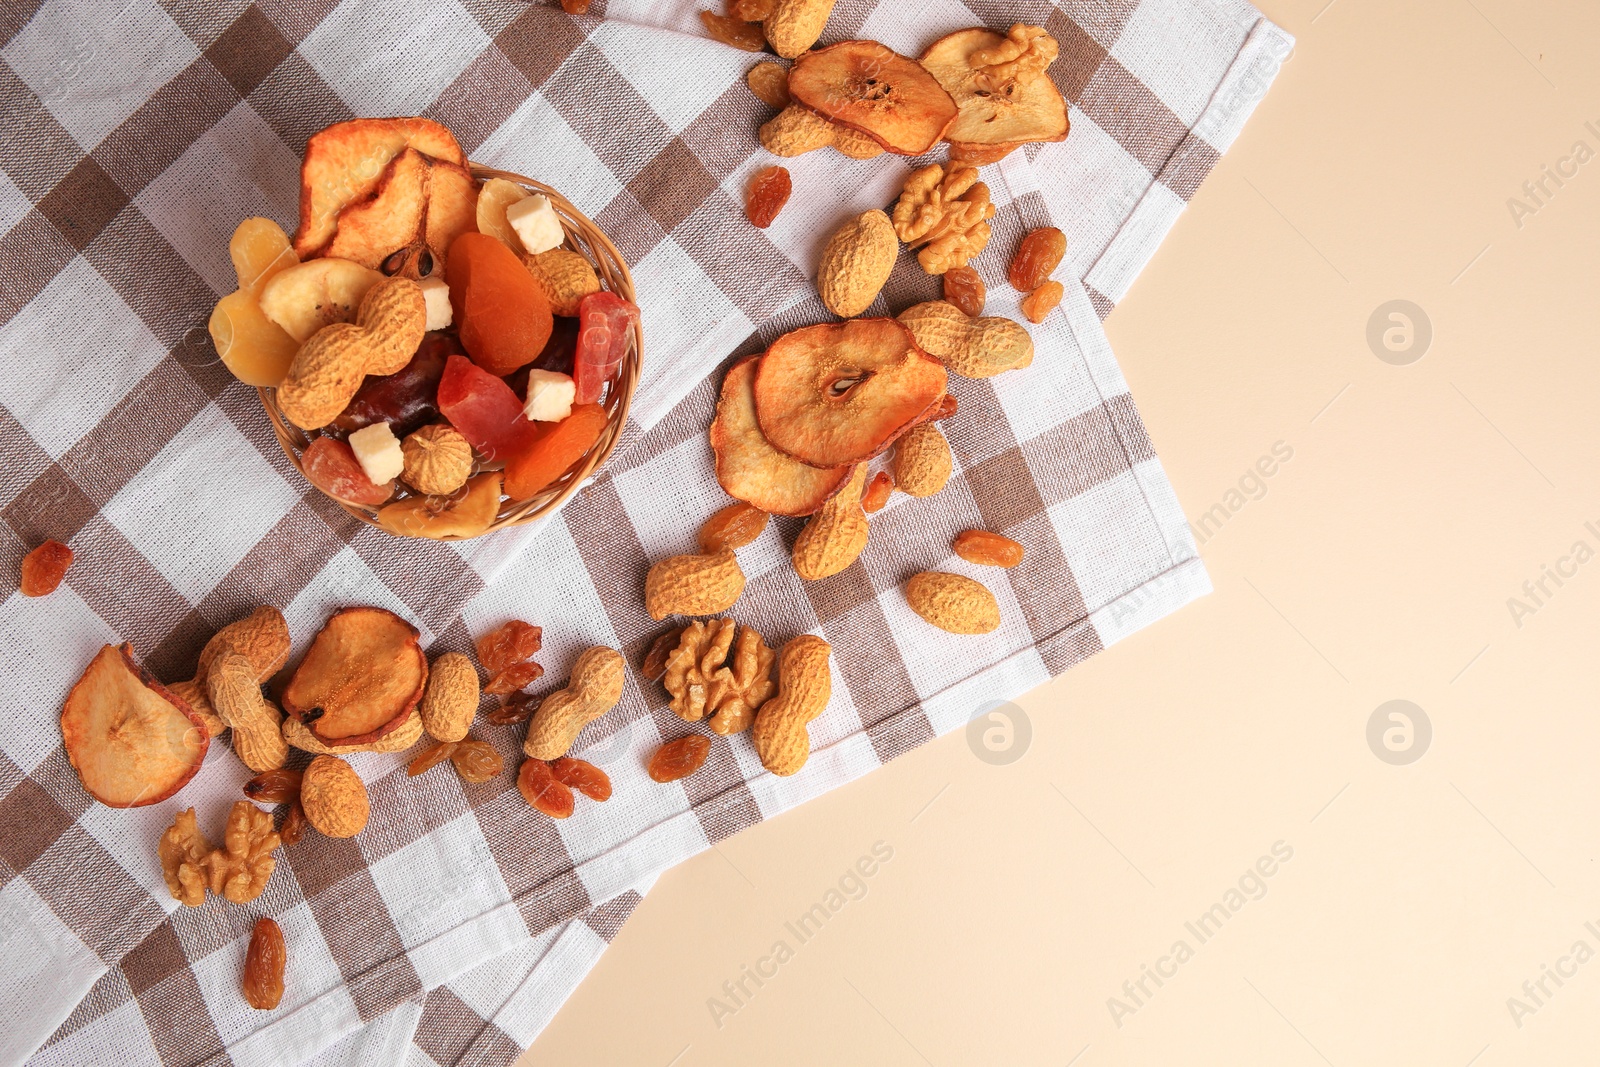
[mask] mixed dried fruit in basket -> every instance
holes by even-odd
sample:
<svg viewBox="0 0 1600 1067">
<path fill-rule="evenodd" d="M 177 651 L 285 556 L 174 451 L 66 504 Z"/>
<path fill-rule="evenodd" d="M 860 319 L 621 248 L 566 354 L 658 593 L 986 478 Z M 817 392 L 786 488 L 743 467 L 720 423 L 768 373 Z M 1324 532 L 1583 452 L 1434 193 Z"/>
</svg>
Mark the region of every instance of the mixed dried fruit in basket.
<svg viewBox="0 0 1600 1067">
<path fill-rule="evenodd" d="M 358 119 L 330 126 L 309 139 L 302 169 L 299 226 L 292 239 L 275 222 L 258 218 L 241 222 L 229 245 L 240 288 L 217 303 L 209 328 L 223 363 L 242 381 L 274 390 L 273 403 L 287 424 L 310 435 L 298 457 L 307 479 L 333 498 L 368 511 L 386 531 L 408 536 L 461 538 L 483 533 L 500 517 L 503 502 L 534 499 L 594 449 L 612 420 L 623 361 L 638 332 L 639 309 L 604 284 L 582 241 L 572 237 L 552 197 L 498 176 L 479 182 L 450 131 L 429 119 Z"/>
</svg>

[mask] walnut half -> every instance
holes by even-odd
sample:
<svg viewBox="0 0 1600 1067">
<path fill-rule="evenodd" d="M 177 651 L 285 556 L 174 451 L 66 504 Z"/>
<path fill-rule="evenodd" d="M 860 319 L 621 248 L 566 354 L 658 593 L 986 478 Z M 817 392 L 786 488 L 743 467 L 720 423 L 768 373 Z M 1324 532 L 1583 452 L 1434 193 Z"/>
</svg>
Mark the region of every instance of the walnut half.
<svg viewBox="0 0 1600 1067">
<path fill-rule="evenodd" d="M 273 815 L 242 799 L 232 805 L 225 832 L 225 848 L 214 849 L 198 829 L 194 808 L 181 812 L 159 841 L 158 854 L 167 886 L 175 899 L 190 907 L 202 905 L 206 889 L 238 904 L 250 901 L 261 895 L 276 867 L 272 853 L 282 841 L 273 827 Z"/>
<path fill-rule="evenodd" d="M 953 163 L 948 170 L 938 164 L 931 164 L 911 173 L 893 210 L 892 219 L 897 236 L 910 247 L 919 248 L 918 262 L 928 274 L 938 275 L 956 267 L 964 266 L 986 246 L 990 236 L 989 220 L 996 210 L 985 184 L 977 180 L 977 169 Z"/>
<path fill-rule="evenodd" d="M 692 623 L 682 631 L 677 647 L 667 658 L 663 684 L 674 697 L 669 707 L 685 721 L 699 721 L 710 715 L 709 725 L 713 732 L 726 736 L 749 728 L 756 710 L 772 695 L 775 687 L 771 676 L 775 655 L 758 632 L 749 627 L 738 628 L 732 618 Z"/>
</svg>

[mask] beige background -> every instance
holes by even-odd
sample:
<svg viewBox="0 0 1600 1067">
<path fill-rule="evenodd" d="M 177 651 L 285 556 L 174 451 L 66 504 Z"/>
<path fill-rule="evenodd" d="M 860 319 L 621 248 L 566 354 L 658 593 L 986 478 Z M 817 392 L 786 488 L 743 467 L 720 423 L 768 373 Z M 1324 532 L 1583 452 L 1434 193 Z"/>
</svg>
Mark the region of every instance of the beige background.
<svg viewBox="0 0 1600 1067">
<path fill-rule="evenodd" d="M 1550 1065 L 1594 1062 L 1600 959 L 1585 962 L 1538 1006 L 1521 991 L 1581 941 L 1600 953 L 1600 873 L 1596 861 L 1600 742 L 1595 712 L 1600 560 L 1589 561 L 1518 627 L 1506 602 L 1581 539 L 1600 551 L 1596 429 L 1600 157 L 1518 228 L 1506 202 L 1583 140 L 1600 152 L 1600 14 L 1590 0 L 1262 0 L 1264 12 L 1299 37 L 1297 54 L 1107 328 L 1186 513 L 1195 521 L 1281 440 L 1294 456 L 1201 547 L 1217 592 L 1019 701 L 1034 728 L 1030 749 L 1009 767 L 981 763 L 958 732 L 667 873 L 524 1063 L 993 1065 L 998 1064 Z M 706 1002 L 789 934 L 785 928 L 880 839 L 895 851 L 866 889 L 718 1028 Z M 1372 311 L 1395 297 L 1419 303 L 1436 331 L 1427 356 L 1409 367 L 1381 363 L 1364 340 Z M 1417 702 L 1434 726 L 1430 750 L 1407 767 L 1380 762 L 1364 736 L 1373 709 L 1395 697 Z M 1207 945 L 1184 930 L 1279 840 L 1294 853 Z M 1118 1028 L 1106 1003 L 1182 937 L 1195 953 Z M 1514 995 L 1538 1010 L 1516 1023 L 1506 1003 Z"/>
</svg>

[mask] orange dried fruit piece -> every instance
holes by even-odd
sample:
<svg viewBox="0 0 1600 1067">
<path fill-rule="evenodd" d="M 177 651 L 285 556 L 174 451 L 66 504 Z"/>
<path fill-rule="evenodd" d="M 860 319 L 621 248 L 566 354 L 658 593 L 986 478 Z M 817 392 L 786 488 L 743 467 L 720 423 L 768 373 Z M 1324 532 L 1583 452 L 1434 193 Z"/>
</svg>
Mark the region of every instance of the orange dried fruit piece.
<svg viewBox="0 0 1600 1067">
<path fill-rule="evenodd" d="M 903 432 L 928 417 L 946 391 L 947 375 L 944 365 L 918 347 L 909 330 L 891 318 L 871 318 L 802 328 L 780 337 L 760 359 L 753 387 L 759 429 L 775 448 L 808 465 L 827 468 L 864 461 L 882 452 Z"/>
<path fill-rule="evenodd" d="M 284 992 L 284 975 L 287 957 L 284 937 L 278 924 L 272 918 L 264 917 L 257 920 L 248 946 L 242 982 L 242 990 L 245 1000 L 256 1010 L 270 1010 L 278 1007 Z"/>
<path fill-rule="evenodd" d="M 415 628 L 392 612 L 374 607 L 351 607 L 335 613 L 316 636 L 283 693 L 283 710 L 309 728 L 316 738 L 326 744 L 348 745 L 375 742 L 402 726 L 421 699 L 429 669 Z"/>
<path fill-rule="evenodd" d="M 513 663 L 496 672 L 483 689 L 485 695 L 505 695 L 517 692 L 542 677 L 544 671 L 541 665 L 532 661 Z"/>
<path fill-rule="evenodd" d="M 1019 244 L 1008 267 L 1008 279 L 1013 288 L 1025 293 L 1031 292 L 1048 281 L 1065 254 L 1067 243 L 1064 233 L 1056 227 L 1042 227 L 1030 231 Z"/>
<path fill-rule="evenodd" d="M 753 175 L 747 191 L 746 206 L 747 218 L 755 227 L 764 228 L 770 226 L 787 202 L 792 190 L 792 181 L 789 171 L 781 166 L 769 166 L 758 171 Z"/>
<path fill-rule="evenodd" d="M 541 760 L 530 758 L 524 762 L 519 772 L 517 784 L 519 792 L 530 806 L 553 818 L 562 819 L 572 816 L 575 802 L 571 788 L 555 778 L 549 764 Z"/>
<path fill-rule="evenodd" d="M 718 14 L 708 10 L 702 10 L 699 14 L 706 31 L 713 39 L 748 52 L 759 52 L 765 49 L 766 39 L 761 24 Z"/>
<path fill-rule="evenodd" d="M 925 51 L 920 62 L 956 102 L 960 113 L 943 135 L 951 144 L 951 160 L 978 163 L 994 162 L 1025 143 L 1062 141 L 1068 134 L 1069 122 L 1065 100 L 1044 70 L 1060 51 L 1056 40 L 1041 29 L 1018 24 L 1005 36 L 980 28 L 958 31 L 938 40 Z"/>
<path fill-rule="evenodd" d="M 892 475 L 886 471 L 879 471 L 873 478 L 862 496 L 861 505 L 863 511 L 870 514 L 881 510 L 887 503 L 895 487 Z"/>
<path fill-rule="evenodd" d="M 986 302 L 986 287 L 980 275 L 970 265 L 950 268 L 943 275 L 943 298 L 957 307 L 970 317 L 980 317 Z"/>
<path fill-rule="evenodd" d="M 506 701 L 497 709 L 485 714 L 485 719 L 492 724 L 501 725 L 519 724 L 529 720 L 536 709 L 538 701 L 528 694 L 519 692 L 510 695 Z"/>
<path fill-rule="evenodd" d="M 989 531 L 969 529 L 958 534 L 952 545 L 953 551 L 964 560 L 979 565 L 1011 568 L 1020 564 L 1024 554 L 1024 546 L 1009 537 Z"/>
<path fill-rule="evenodd" d="M 40 597 L 53 593 L 60 584 L 74 560 L 74 554 L 69 547 L 55 540 L 46 540 L 28 553 L 23 559 L 20 572 L 20 591 L 27 597 Z"/>
<path fill-rule="evenodd" d="M 1064 285 L 1057 281 L 1048 281 L 1035 289 L 1021 300 L 1021 309 L 1025 317 L 1034 324 L 1041 324 L 1060 303 L 1064 295 Z"/>
<path fill-rule="evenodd" d="M 553 330 L 553 317 L 544 290 L 513 251 L 495 237 L 475 232 L 461 233 L 449 247 L 445 270 L 455 323 L 461 343 L 474 363 L 495 376 L 506 376 L 538 358 Z"/>
<path fill-rule="evenodd" d="M 66 754 L 88 794 L 109 806 L 126 808 L 155 804 L 176 794 L 199 770 L 209 745 L 209 736 L 198 713 L 135 663 L 130 645 L 103 647 L 71 690 L 60 715 Z"/>
<path fill-rule="evenodd" d="M 665 674 L 668 659 L 678 646 L 682 632 L 682 627 L 675 627 L 658 636 L 652 644 L 643 660 L 640 673 L 648 680 L 660 680 Z"/>
<path fill-rule="evenodd" d="M 520 620 L 512 619 L 479 638 L 475 646 L 478 661 L 485 670 L 496 673 L 515 663 L 526 661 L 542 649 L 542 628 Z"/>
<path fill-rule="evenodd" d="M 659 783 L 667 783 L 688 777 L 704 764 L 710 752 L 711 744 L 709 738 L 698 734 L 689 734 L 664 744 L 652 757 L 647 767 L 650 778 Z"/>
<path fill-rule="evenodd" d="M 502 472 L 489 472 L 469 479 L 464 489 L 449 497 L 409 497 L 384 506 L 375 517 L 382 528 L 396 535 L 450 540 L 475 537 L 487 531 L 498 516 L 501 500 Z"/>
<path fill-rule="evenodd" d="M 464 167 L 468 161 L 452 133 L 440 123 L 424 118 L 394 118 L 390 119 L 357 119 L 332 125 L 309 138 L 301 170 L 301 193 L 299 227 L 294 238 L 294 248 L 303 260 L 321 253 L 336 232 L 339 213 L 346 205 L 372 193 L 390 161 L 408 147 L 434 159 Z"/>
<path fill-rule="evenodd" d="M 260 773 L 245 782 L 242 789 L 247 798 L 264 804 L 278 804 L 295 800 L 299 795 L 303 771 L 286 768 L 279 768 Z"/>
<path fill-rule="evenodd" d="M 229 250 L 239 284 L 237 291 L 224 297 L 213 310 L 207 327 L 220 359 L 235 377 L 249 385 L 275 386 L 281 382 L 298 348 L 298 342 L 264 313 L 260 301 L 261 290 L 276 274 L 300 263 L 284 231 L 276 223 L 260 217 L 243 220 L 230 239 Z"/>
<path fill-rule="evenodd" d="M 452 741 L 440 741 L 425 749 L 412 759 L 407 768 L 407 777 L 420 776 L 450 758 L 460 742 Z"/>
<path fill-rule="evenodd" d="M 701 552 L 709 555 L 723 550 L 743 547 L 756 539 L 765 529 L 769 518 L 768 514 L 740 500 L 721 509 L 703 524 L 698 534 L 698 542 Z"/>
<path fill-rule="evenodd" d="M 503 758 L 490 742 L 469 738 L 456 744 L 449 757 L 459 776 L 468 783 L 479 784 L 491 780 L 502 772 L 504 764 Z"/>
<path fill-rule="evenodd" d="M 594 800 L 604 802 L 612 796 L 612 785 L 608 775 L 599 767 L 587 761 L 571 757 L 560 757 L 550 763 L 550 771 L 556 780 Z"/>
<path fill-rule="evenodd" d="M 923 66 L 875 41 L 846 41 L 817 51 L 808 52 L 796 59 L 788 78 L 788 90 L 792 100 L 838 124 L 864 133 L 889 151 L 904 155 L 920 155 L 935 146 L 958 115 L 956 101 Z"/>
<path fill-rule="evenodd" d="M 793 516 L 811 515 L 845 483 L 852 469 L 848 464 L 825 470 L 809 466 L 775 449 L 762 434 L 756 417 L 754 384 L 759 357 L 752 356 L 734 365 L 726 374 L 716 413 L 709 432 L 718 482 L 729 495 L 765 513 Z"/>
<path fill-rule="evenodd" d="M 582 459 L 596 443 L 609 423 L 609 415 L 600 404 L 577 404 L 565 419 L 555 423 L 541 424 L 531 446 L 507 462 L 505 487 L 507 495 L 516 500 L 525 500 L 531 498 L 561 477 L 569 468 Z"/>
</svg>

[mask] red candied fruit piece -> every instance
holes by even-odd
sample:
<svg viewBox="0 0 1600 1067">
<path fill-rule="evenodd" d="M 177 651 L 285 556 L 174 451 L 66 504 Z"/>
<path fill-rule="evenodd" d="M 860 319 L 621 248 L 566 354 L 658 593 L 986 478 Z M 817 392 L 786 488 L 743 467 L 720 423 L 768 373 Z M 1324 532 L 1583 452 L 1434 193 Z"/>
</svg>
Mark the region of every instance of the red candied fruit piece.
<svg viewBox="0 0 1600 1067">
<path fill-rule="evenodd" d="M 529 450 L 538 436 L 538 428 L 524 417 L 521 400 L 506 382 L 459 355 L 451 355 L 447 361 L 437 392 L 439 410 L 482 456 L 491 461 L 509 461 Z"/>
<path fill-rule="evenodd" d="M 393 479 L 380 485 L 370 480 L 348 444 L 338 439 L 324 436 L 314 439 L 302 453 L 301 462 L 306 478 L 325 493 L 339 500 L 360 505 L 373 506 L 384 503 L 393 495 L 395 487 Z"/>
<path fill-rule="evenodd" d="M 603 290 L 584 297 L 579 304 L 579 331 L 574 366 L 576 389 L 575 404 L 598 404 L 605 386 L 614 377 L 628 346 L 630 326 L 638 322 L 640 313 L 637 306 L 612 292 Z"/>
<path fill-rule="evenodd" d="M 542 649 L 542 628 L 513 618 L 480 638 L 476 644 L 476 652 L 480 663 L 488 672 L 497 673 L 512 664 L 528 660 Z"/>
<path fill-rule="evenodd" d="M 551 335 L 554 320 L 544 290 L 514 253 L 495 237 L 470 231 L 455 238 L 447 254 L 445 273 L 459 339 L 474 362 L 495 376 L 506 376 L 539 357 Z"/>
<path fill-rule="evenodd" d="M 348 406 L 331 424 L 334 429 L 347 433 L 380 422 L 387 422 L 396 436 L 403 437 L 437 418 L 437 389 L 448 355 L 463 353 L 463 349 L 452 335 L 429 331 L 407 366 L 393 375 L 367 377 Z"/>
</svg>

